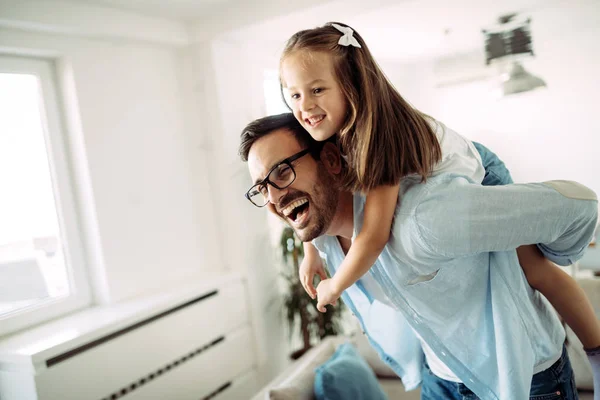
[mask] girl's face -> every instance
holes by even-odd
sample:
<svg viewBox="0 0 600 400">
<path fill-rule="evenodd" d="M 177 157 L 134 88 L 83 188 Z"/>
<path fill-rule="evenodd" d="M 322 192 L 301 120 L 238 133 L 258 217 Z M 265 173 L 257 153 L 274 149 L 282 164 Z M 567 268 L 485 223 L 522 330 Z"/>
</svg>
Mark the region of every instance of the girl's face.
<svg viewBox="0 0 600 400">
<path fill-rule="evenodd" d="M 313 52 L 309 54 L 300 50 L 291 54 L 284 59 L 281 68 L 281 76 L 284 92 L 295 116 L 301 124 L 316 141 L 323 141 L 338 133 L 346 120 L 347 112 L 347 102 L 335 77 L 332 57 L 323 52 Z"/>
</svg>

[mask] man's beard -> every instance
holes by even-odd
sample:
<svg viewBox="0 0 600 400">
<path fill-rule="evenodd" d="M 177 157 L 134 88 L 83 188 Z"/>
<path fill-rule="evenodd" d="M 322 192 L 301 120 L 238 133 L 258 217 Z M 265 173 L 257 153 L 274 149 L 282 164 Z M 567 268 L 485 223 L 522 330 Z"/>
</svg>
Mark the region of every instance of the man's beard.
<svg viewBox="0 0 600 400">
<path fill-rule="evenodd" d="M 325 234 L 330 225 L 337 210 L 339 195 L 339 189 L 336 181 L 321 164 L 318 170 L 316 183 L 313 188 L 313 194 L 309 198 L 310 211 L 312 220 L 309 225 L 302 229 L 298 230 L 292 226 L 298 238 L 303 242 L 307 242 Z"/>
</svg>

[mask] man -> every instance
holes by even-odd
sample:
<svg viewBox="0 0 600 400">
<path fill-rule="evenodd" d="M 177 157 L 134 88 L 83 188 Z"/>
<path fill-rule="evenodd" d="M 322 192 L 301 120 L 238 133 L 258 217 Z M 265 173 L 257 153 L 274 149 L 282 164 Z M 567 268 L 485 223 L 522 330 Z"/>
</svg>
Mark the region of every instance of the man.
<svg viewBox="0 0 600 400">
<path fill-rule="evenodd" d="M 526 284 L 514 248 L 534 242 L 549 260 L 564 265 L 578 258 L 592 238 L 597 219 L 597 199 L 592 191 L 572 181 L 487 187 L 473 184 L 456 175 L 438 175 L 424 183 L 408 177 L 401 182 L 398 204 L 390 241 L 368 274 L 343 293 L 343 299 L 361 323 L 373 346 L 402 379 L 408 391 L 421 383 L 423 398 L 446 399 L 452 398 L 517 399 L 546 395 L 542 398 L 577 398 L 570 364 L 564 348 L 564 331 L 548 302 Z M 336 182 L 345 165 L 338 148 L 331 142 L 314 142 L 290 113 L 257 120 L 246 127 L 241 136 L 240 154 L 247 163 L 254 184 L 245 196 L 258 207 L 266 206 L 291 226 L 302 241 L 313 240 L 333 275 L 351 245 L 353 236 L 361 227 L 364 197 L 339 190 Z M 493 179 L 505 176 L 503 184 L 510 178 L 494 155 L 479 147 L 487 170 L 494 170 Z"/>
</svg>

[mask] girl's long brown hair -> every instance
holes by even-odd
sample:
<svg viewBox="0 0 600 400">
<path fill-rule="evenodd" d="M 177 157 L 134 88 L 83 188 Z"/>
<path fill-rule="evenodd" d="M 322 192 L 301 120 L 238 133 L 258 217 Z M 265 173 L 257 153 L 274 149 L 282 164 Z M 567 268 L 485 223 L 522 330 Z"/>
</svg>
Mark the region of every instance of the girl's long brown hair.
<svg viewBox="0 0 600 400">
<path fill-rule="evenodd" d="M 296 52 L 323 52 L 333 57 L 334 73 L 349 104 L 348 116 L 339 133 L 340 143 L 352 168 L 347 171 L 343 184 L 346 190 L 366 192 L 377 186 L 397 184 L 402 177 L 411 174 L 419 174 L 424 181 L 430 174 L 434 166 L 441 158 L 441 149 L 428 117 L 410 105 L 391 84 L 374 59 L 362 37 L 355 30 L 353 35 L 360 44 L 361 48 L 339 45 L 338 41 L 342 35 L 330 22 L 321 27 L 298 32 L 289 39 L 281 57 L 282 62 L 288 56 Z M 343 27 L 347 25 L 335 22 Z"/>
</svg>

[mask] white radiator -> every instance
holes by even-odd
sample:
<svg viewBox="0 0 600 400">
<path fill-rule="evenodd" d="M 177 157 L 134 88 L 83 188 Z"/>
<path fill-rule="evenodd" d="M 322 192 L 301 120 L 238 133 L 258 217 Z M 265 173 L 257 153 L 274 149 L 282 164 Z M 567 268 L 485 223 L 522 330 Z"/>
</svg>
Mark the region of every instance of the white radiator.
<svg viewBox="0 0 600 400">
<path fill-rule="evenodd" d="M 197 297 L 148 317 L 142 320 L 44 360 L 44 365 L 35 367 L 35 372 L 2 370 L 0 374 L 0 400 L 103 400 L 108 399 L 137 400 L 155 399 L 192 400 L 212 399 L 219 400 L 235 400 L 249 398 L 256 390 L 255 354 L 253 336 L 249 323 L 249 312 L 243 282 L 237 281 L 201 294 Z"/>
</svg>

